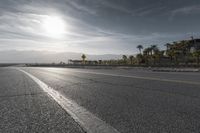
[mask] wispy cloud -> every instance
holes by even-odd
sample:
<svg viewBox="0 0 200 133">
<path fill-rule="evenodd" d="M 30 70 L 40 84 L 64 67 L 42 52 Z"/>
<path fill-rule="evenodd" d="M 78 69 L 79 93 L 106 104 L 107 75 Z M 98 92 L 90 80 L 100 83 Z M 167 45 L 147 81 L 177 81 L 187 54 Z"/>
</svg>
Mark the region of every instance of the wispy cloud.
<svg viewBox="0 0 200 133">
<path fill-rule="evenodd" d="M 175 16 L 180 15 L 185 15 L 196 14 L 200 14 L 200 5 L 193 5 L 191 6 L 187 6 L 175 9 L 170 12 L 170 19 L 173 19 Z"/>
<path fill-rule="evenodd" d="M 101 3 L 103 5 L 109 8 L 125 13 L 130 14 L 132 16 L 146 16 L 150 14 L 157 13 L 161 10 L 165 8 L 164 6 L 161 6 L 154 3 L 153 4 L 149 4 L 138 7 L 137 6 L 133 8 L 128 7 L 118 4 L 114 3 L 116 2 L 111 2 L 104 0 L 102 0 Z"/>
<path fill-rule="evenodd" d="M 75 8 L 75 10 L 77 10 L 81 12 L 83 12 L 93 15 L 97 14 L 96 13 L 96 11 L 92 9 L 87 6 L 84 6 L 76 2 L 77 1 L 68 0 L 67 3 L 68 4 L 69 4 Z"/>
<path fill-rule="evenodd" d="M 148 2 L 144 0 L 139 1 L 129 0 L 125 1 L 105 0 L 50 0 L 33 0 L 35 1 L 20 0 L 16 1 L 12 0 L 2 0 L 0 3 L 0 50 L 7 50 L 11 49 L 22 50 L 49 50 L 82 52 L 99 54 L 106 53 L 133 53 L 136 51 L 135 46 L 139 44 L 149 45 L 154 44 L 158 44 L 175 39 L 181 38 L 180 32 L 186 35 L 187 31 L 179 32 L 179 24 L 174 23 L 174 27 L 172 27 L 167 23 L 168 15 L 166 19 L 162 15 L 158 16 L 157 14 L 163 14 L 168 13 L 171 8 L 169 5 L 161 5 L 158 1 L 152 2 Z M 47 16 L 57 16 L 63 19 L 67 28 L 62 38 L 55 38 L 49 37 L 47 33 L 45 33 L 41 26 L 41 21 Z M 173 17 L 180 14 L 191 14 L 193 13 L 198 14 L 200 11 L 200 6 L 197 5 L 193 6 L 173 7 L 170 13 Z"/>
<path fill-rule="evenodd" d="M 45 35 L 45 34 L 41 27 L 41 22 L 43 18 L 50 14 L 52 10 L 49 10 L 49 8 L 41 8 L 40 6 L 36 7 L 32 7 L 31 5 L 21 5 L 18 12 L 14 12 L 11 10 L 4 10 L 4 13 L 0 17 L 0 46 L 2 49 L 6 50 L 16 48 L 14 49 L 25 50 L 35 49 L 37 50 L 41 49 L 56 50 L 60 51 L 65 50 L 69 51 L 75 49 L 80 52 L 84 44 L 85 51 L 91 47 L 95 48 L 97 43 L 104 42 L 111 42 L 110 36 L 107 34 L 111 34 L 97 27 L 88 24 L 79 19 L 69 16 L 64 16 L 60 14 L 66 22 L 68 28 L 65 34 L 65 37 L 61 39 L 54 39 Z M 26 8 L 30 10 L 30 12 L 25 12 Z M 43 10 L 43 12 L 38 12 L 38 10 Z M 86 9 L 81 8 L 82 11 Z M 103 47 L 104 44 L 99 46 Z"/>
</svg>

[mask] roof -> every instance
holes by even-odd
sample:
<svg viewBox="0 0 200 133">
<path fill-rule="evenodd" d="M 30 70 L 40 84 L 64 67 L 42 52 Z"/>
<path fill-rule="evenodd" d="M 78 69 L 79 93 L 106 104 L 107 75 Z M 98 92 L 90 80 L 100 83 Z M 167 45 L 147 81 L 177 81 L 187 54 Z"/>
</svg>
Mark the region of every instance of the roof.
<svg viewBox="0 0 200 133">
<path fill-rule="evenodd" d="M 192 39 L 194 40 L 189 40 L 189 42 L 194 42 L 192 41 L 196 42 L 199 42 L 200 44 L 200 39 Z"/>
</svg>

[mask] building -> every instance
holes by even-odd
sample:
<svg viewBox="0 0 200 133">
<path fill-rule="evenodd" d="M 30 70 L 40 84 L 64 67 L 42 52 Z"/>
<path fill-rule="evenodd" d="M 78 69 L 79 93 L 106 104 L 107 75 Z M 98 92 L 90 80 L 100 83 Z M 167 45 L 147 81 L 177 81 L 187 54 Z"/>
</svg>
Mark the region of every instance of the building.
<svg viewBox="0 0 200 133">
<path fill-rule="evenodd" d="M 189 40 L 189 41 L 191 48 L 192 51 L 200 50 L 200 39 L 191 39 L 193 40 Z"/>
<path fill-rule="evenodd" d="M 93 61 L 89 60 L 85 61 L 85 62 L 84 64 L 82 60 L 68 60 L 68 64 L 79 65 L 85 64 L 88 65 L 97 65 L 98 63 L 98 61 Z"/>
<path fill-rule="evenodd" d="M 83 61 L 81 60 L 68 60 L 68 64 L 79 65 L 83 64 Z"/>
</svg>

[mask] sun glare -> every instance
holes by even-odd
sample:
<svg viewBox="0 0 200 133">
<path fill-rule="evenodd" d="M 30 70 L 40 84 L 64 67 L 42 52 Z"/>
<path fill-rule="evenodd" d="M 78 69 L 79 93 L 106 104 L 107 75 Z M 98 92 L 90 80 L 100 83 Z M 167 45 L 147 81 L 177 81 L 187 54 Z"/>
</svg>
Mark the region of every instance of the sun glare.
<svg viewBox="0 0 200 133">
<path fill-rule="evenodd" d="M 66 26 L 64 20 L 62 20 L 62 18 L 55 16 L 49 16 L 44 19 L 42 24 L 43 28 L 45 31 L 47 35 L 48 36 L 56 38 L 60 37 L 64 34 L 66 29 L 65 30 Z"/>
</svg>

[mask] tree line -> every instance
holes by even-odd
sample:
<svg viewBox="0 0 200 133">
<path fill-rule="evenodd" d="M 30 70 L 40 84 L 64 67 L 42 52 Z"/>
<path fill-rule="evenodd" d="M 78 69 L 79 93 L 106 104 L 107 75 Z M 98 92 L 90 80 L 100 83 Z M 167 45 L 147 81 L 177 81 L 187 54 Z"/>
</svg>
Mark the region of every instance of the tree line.
<svg viewBox="0 0 200 133">
<path fill-rule="evenodd" d="M 117 60 L 100 60 L 96 61 L 96 64 L 101 65 L 137 65 L 142 66 L 140 65 L 147 66 L 173 65 L 177 66 L 178 65 L 198 65 L 199 67 L 200 59 L 200 49 L 196 49 L 192 40 L 181 40 L 183 41 L 172 42 L 174 43 L 169 43 L 165 44 L 166 49 L 164 50 L 160 50 L 157 45 L 152 45 L 148 47 L 145 48 L 143 45 L 138 45 L 136 48 L 138 49 L 139 53 L 135 55 L 122 55 L 122 58 Z M 86 63 L 86 58 L 87 58 L 85 54 L 84 53 L 81 57 L 84 64 Z"/>
</svg>

